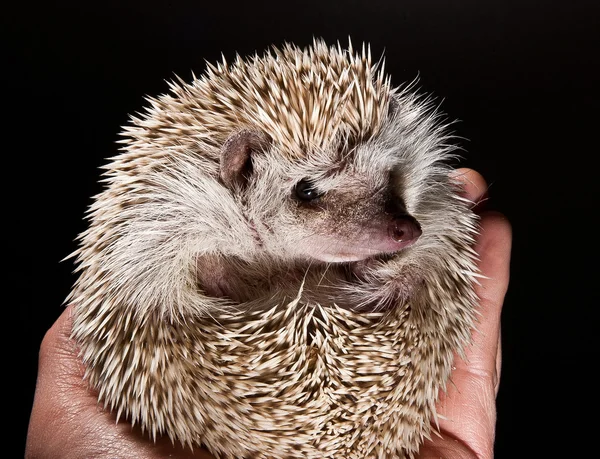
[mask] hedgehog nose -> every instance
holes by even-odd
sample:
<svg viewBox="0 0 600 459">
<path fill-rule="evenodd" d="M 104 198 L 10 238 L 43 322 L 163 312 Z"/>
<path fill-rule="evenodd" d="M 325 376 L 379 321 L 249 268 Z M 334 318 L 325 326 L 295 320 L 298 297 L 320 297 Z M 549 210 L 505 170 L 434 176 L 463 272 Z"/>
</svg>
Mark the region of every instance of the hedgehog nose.
<svg viewBox="0 0 600 459">
<path fill-rule="evenodd" d="M 421 228 L 417 220 L 410 216 L 406 215 L 401 217 L 395 217 L 390 223 L 388 227 L 388 234 L 391 239 L 402 247 L 408 246 L 415 242 L 420 236 L 422 232 Z"/>
</svg>

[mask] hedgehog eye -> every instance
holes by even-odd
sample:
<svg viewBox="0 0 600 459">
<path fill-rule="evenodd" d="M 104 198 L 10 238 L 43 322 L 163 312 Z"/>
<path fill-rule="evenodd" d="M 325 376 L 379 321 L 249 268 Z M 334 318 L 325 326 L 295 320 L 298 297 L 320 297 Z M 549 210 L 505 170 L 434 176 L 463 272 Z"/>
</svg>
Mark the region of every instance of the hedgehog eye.
<svg viewBox="0 0 600 459">
<path fill-rule="evenodd" d="M 315 186 L 312 182 L 307 179 L 303 179 L 296 185 L 295 190 L 295 194 L 297 198 L 303 201 L 312 201 L 318 199 L 323 194 L 318 192 Z"/>
</svg>

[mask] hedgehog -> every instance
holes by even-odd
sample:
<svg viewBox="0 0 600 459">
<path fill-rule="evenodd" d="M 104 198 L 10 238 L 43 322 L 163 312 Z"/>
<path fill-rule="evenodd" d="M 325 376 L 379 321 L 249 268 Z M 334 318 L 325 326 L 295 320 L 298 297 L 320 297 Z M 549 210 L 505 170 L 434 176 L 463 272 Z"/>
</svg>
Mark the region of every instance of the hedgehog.
<svg viewBox="0 0 600 459">
<path fill-rule="evenodd" d="M 478 231 L 477 219 L 450 171 L 458 149 L 438 108 L 411 83 L 393 88 L 382 59 L 373 61 L 369 46 L 356 50 L 315 40 L 304 48 L 288 43 L 253 56 L 207 65 L 204 75 L 188 83 L 175 76 L 166 95 L 147 98 L 148 108 L 132 116 L 122 132 L 120 151 L 104 165 L 103 187 L 87 211 L 88 224 L 73 255 L 78 276 L 67 299 L 74 312 L 73 337 L 78 344 L 87 382 L 105 408 L 142 429 L 150 442 L 162 435 L 189 448 L 206 447 L 216 458 L 412 458 L 436 429 L 435 403 L 449 381 L 454 355 L 465 354 L 476 319 L 476 254 L 472 247 Z"/>
</svg>

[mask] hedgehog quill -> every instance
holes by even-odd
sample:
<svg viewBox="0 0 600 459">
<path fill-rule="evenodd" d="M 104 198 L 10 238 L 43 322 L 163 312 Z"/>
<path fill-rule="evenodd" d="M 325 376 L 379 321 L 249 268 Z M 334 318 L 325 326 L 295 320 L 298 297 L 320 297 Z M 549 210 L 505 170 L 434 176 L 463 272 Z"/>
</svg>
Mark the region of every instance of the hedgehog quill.
<svg viewBox="0 0 600 459">
<path fill-rule="evenodd" d="M 87 215 L 89 224 L 75 253 L 78 277 L 67 301 L 74 306 L 73 336 L 79 344 L 88 382 L 104 406 L 142 428 L 152 440 L 162 435 L 193 448 L 203 445 L 218 458 L 411 458 L 432 432 L 438 393 L 446 387 L 455 351 L 461 353 L 468 344 L 475 320 L 477 299 L 473 289 L 477 274 L 473 244 L 478 222 L 449 174 L 455 150 L 451 137 L 431 104 L 410 87 L 392 88 L 381 64 L 372 62 L 369 50 L 358 52 L 316 40 L 307 49 L 288 44 L 249 58 L 210 65 L 202 77 L 172 82 L 168 94 L 148 99 L 149 107 L 124 127 L 121 152 L 106 166 L 104 190 L 96 197 Z"/>
</svg>

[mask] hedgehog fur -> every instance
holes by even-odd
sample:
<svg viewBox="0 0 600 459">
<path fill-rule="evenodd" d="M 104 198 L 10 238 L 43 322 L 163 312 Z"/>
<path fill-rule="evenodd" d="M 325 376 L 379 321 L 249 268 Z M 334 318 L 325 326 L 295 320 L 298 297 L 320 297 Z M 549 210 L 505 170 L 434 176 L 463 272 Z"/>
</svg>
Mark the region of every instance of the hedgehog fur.
<svg viewBox="0 0 600 459">
<path fill-rule="evenodd" d="M 472 248 L 478 222 L 449 173 L 455 147 L 431 102 L 416 94 L 412 87 L 392 88 L 380 62 L 373 65 L 368 49 L 357 52 L 315 40 L 307 49 L 288 44 L 255 57 L 209 65 L 203 77 L 170 83 L 170 94 L 148 99 L 150 106 L 123 129 L 122 151 L 107 164 L 103 188 L 88 212 L 89 227 L 80 237 L 80 246 L 75 253 L 78 278 L 67 301 L 74 306 L 73 336 L 79 344 L 88 382 L 106 407 L 140 427 L 153 438 L 164 435 L 191 448 L 203 445 L 218 458 L 413 458 L 436 424 L 435 402 L 449 379 L 454 353 L 462 353 L 469 341 L 476 314 L 476 256 Z M 400 235 L 413 230 L 410 243 L 385 236 L 400 224 Z M 310 184 L 308 192 L 298 196 L 298 183 Z M 400 210 L 388 210 L 399 201 Z"/>
</svg>

